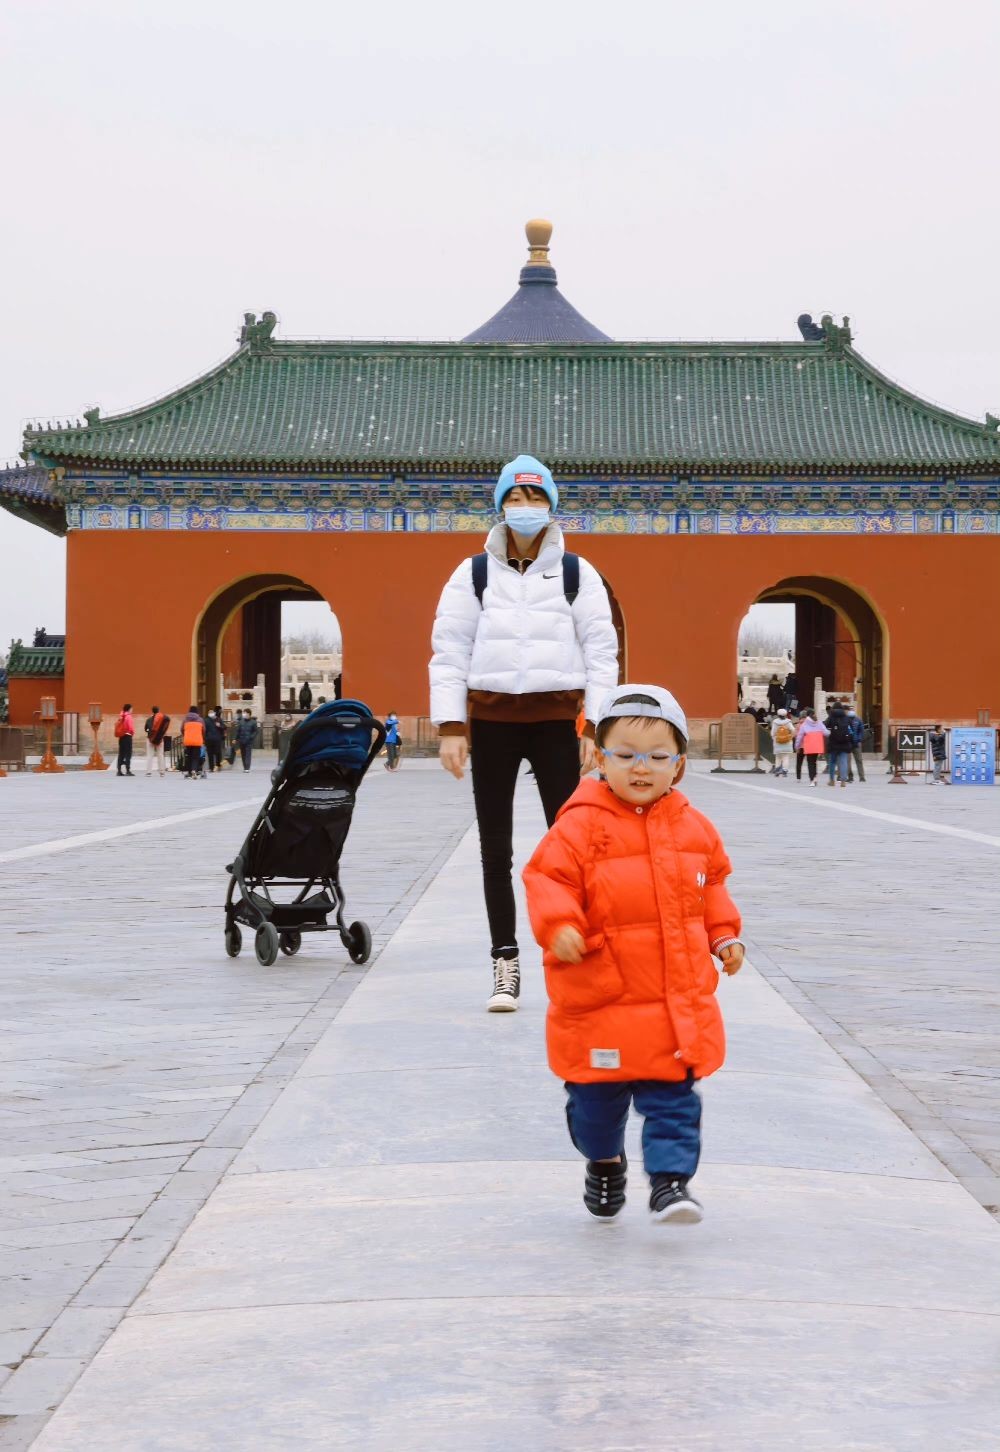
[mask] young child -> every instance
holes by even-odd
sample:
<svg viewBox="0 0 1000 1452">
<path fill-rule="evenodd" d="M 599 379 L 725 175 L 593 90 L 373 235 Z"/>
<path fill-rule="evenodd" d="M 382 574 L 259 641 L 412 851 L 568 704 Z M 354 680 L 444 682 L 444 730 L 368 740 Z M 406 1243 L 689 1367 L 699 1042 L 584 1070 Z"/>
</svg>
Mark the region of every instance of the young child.
<svg viewBox="0 0 1000 1452">
<path fill-rule="evenodd" d="M 605 699 L 595 734 L 604 776 L 582 780 L 523 872 L 534 936 L 543 949 L 548 996 L 547 1043 L 550 1068 L 565 1081 L 570 1138 L 587 1161 L 583 1203 L 595 1218 L 612 1219 L 624 1206 L 627 1168 L 623 1145 L 630 1103 L 643 1118 L 643 1159 L 651 1184 L 649 1207 L 656 1221 L 696 1223 L 703 1209 L 687 1188 L 699 1161 L 701 1103 L 694 1084 L 720 1067 L 724 1057 L 724 1032 L 715 994 L 718 978 L 711 954 L 721 958 L 726 974 L 739 972 L 744 956 L 740 916 L 724 885 L 732 868 L 715 827 L 675 789 L 686 765 L 687 722 L 679 703 L 664 688 L 623 684 Z"/>
</svg>

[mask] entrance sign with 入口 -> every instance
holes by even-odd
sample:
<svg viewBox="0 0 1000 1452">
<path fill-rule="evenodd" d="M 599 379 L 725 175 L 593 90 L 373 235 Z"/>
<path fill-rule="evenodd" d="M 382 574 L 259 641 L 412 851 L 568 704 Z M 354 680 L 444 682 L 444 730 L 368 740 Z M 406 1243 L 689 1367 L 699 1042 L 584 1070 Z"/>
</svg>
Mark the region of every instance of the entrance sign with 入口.
<svg viewBox="0 0 1000 1452">
<path fill-rule="evenodd" d="M 896 746 L 898 752 L 925 753 L 929 744 L 929 729 L 925 727 L 898 727 L 896 734 Z"/>
<path fill-rule="evenodd" d="M 952 785 L 993 785 L 995 781 L 996 735 L 995 727 L 969 727 L 965 728 L 952 728 L 950 733 L 951 759 L 950 777 Z"/>
</svg>

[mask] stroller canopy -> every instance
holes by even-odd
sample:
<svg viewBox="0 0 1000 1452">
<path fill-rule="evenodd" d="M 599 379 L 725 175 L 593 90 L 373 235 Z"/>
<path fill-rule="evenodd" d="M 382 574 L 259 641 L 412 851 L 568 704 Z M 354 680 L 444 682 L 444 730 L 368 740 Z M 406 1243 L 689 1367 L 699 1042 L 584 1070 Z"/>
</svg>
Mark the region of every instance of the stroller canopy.
<svg viewBox="0 0 1000 1452">
<path fill-rule="evenodd" d="M 308 765 L 321 763 L 340 766 L 355 771 L 363 770 L 368 763 L 372 745 L 372 734 L 385 731 L 366 704 L 355 700 L 341 700 L 323 704 L 309 714 L 294 730 L 290 739 L 288 753 L 282 764 L 284 776 Z"/>
</svg>

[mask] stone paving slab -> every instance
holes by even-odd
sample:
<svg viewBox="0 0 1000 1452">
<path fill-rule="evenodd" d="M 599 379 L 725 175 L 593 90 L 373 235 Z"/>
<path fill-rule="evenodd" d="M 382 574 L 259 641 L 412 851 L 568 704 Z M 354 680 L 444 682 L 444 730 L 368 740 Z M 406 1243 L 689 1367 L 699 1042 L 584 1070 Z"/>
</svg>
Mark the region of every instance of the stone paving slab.
<svg viewBox="0 0 1000 1452">
<path fill-rule="evenodd" d="M 580 1203 L 581 1163 L 565 1137 L 560 1092 L 541 1055 L 544 1006 L 537 952 L 525 953 L 525 1005 L 515 1017 L 486 1016 L 475 835 L 467 836 L 243 1148 L 199 1215 L 36 1442 L 37 1452 L 70 1452 L 94 1444 L 109 1452 L 349 1446 L 368 1449 L 647 1449 L 668 1440 L 688 1450 L 922 1452 L 995 1448 L 1000 1331 L 1000 1228 L 824 1034 L 801 1018 L 793 980 L 745 973 L 721 986 L 732 1048 L 729 1065 L 706 1086 L 705 1225 L 688 1229 L 652 1227 L 645 1213 L 633 1125 L 630 1204 L 614 1225 L 592 1223 Z M 775 803 L 762 852 L 759 804 L 725 784 L 693 780 L 692 793 L 720 820 L 741 869 L 734 886 L 769 954 L 782 924 L 826 912 L 834 931 L 849 898 L 812 874 L 808 899 L 769 864 Z M 518 814 L 521 857 L 540 828 L 529 797 Z M 855 841 L 864 880 L 868 837 Z M 895 872 L 882 872 L 886 892 L 899 890 Z M 966 886 L 977 902 L 987 878 Z"/>
<path fill-rule="evenodd" d="M 54 778 L 13 775 L 0 782 L 0 925 L 7 967 L 0 987 L 0 1315 L 0 1449 L 26 1444 L 89 1357 L 168 1252 L 363 975 L 333 935 L 307 940 L 300 955 L 263 970 L 250 951 L 231 961 L 221 948 L 225 870 L 268 789 L 271 761 L 248 775 L 225 773 L 204 783 L 77 773 Z M 409 763 L 395 776 L 374 768 L 365 783 L 344 859 L 343 877 L 349 907 L 371 924 L 377 953 L 472 816 L 469 790 L 438 791 L 439 771 Z M 94 829 L 116 834 L 96 843 L 78 840 Z M 207 805 L 213 816 L 191 817 Z"/>
<path fill-rule="evenodd" d="M 882 774 L 842 791 L 755 780 L 753 791 L 737 778 L 713 776 L 701 768 L 692 779 L 698 803 L 717 820 L 736 865 L 735 891 L 755 935 L 755 965 L 923 1138 L 984 1204 L 1000 1215 L 1000 1044 L 1000 920 L 996 911 L 1000 873 L 1000 789 L 890 785 Z M 854 806 L 913 818 L 914 829 L 851 811 Z M 992 839 L 995 844 L 936 833 L 937 826 L 957 827 Z M 832 797 L 837 811 L 822 805 Z"/>
</svg>

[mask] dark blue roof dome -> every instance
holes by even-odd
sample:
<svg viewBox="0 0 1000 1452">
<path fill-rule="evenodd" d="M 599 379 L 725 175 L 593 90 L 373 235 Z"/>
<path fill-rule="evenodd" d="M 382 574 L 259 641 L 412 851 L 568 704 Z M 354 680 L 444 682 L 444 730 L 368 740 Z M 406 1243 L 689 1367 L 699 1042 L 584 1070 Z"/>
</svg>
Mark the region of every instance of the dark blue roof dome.
<svg viewBox="0 0 1000 1452">
<path fill-rule="evenodd" d="M 549 261 L 549 242 L 553 226 L 548 220 L 534 219 L 526 223 L 525 230 L 529 245 L 529 262 L 521 270 L 518 290 L 508 302 L 484 324 L 461 341 L 469 343 L 533 343 L 542 342 L 567 343 L 610 342 L 610 338 L 585 319 L 559 292 L 555 270 Z"/>
</svg>

